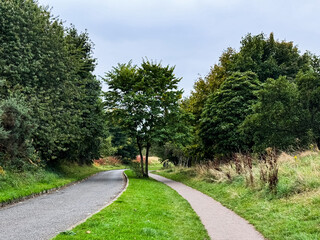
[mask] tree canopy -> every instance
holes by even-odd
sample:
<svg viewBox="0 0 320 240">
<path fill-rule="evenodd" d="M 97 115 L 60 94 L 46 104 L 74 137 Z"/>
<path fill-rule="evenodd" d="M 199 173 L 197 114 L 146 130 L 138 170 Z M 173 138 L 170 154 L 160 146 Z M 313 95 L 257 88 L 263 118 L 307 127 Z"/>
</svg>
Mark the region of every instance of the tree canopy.
<svg viewBox="0 0 320 240">
<path fill-rule="evenodd" d="M 18 157 L 21 162 L 28 163 L 36 158 L 40 159 L 45 163 L 56 164 L 59 160 L 75 161 L 83 163 L 89 163 L 95 158 L 99 157 L 100 142 L 104 137 L 104 116 L 100 94 L 100 83 L 92 73 L 95 67 L 95 60 L 92 55 L 93 46 L 87 32 L 79 33 L 73 25 L 68 28 L 63 26 L 62 21 L 57 18 L 52 17 L 49 11 L 38 5 L 36 1 L 16 0 L 0 1 L 0 74 L 1 88 L 0 97 L 2 117 L 0 121 L 0 129 L 2 137 L 0 141 L 1 154 L 7 156 L 5 161 L 0 156 L 0 165 L 13 164 Z M 8 153 L 7 142 L 17 138 L 13 131 L 7 131 L 5 136 L 2 130 L 7 128 L 6 121 L 10 116 L 16 127 L 21 125 L 21 139 L 14 142 L 25 141 L 15 150 L 21 152 L 16 154 Z M 30 145 L 35 149 L 27 154 L 22 146 Z M 22 129 L 22 126 L 28 126 L 33 125 L 28 131 Z M 15 114 L 10 113 L 15 109 Z M 16 101 L 18 95 L 20 100 Z"/>
<path fill-rule="evenodd" d="M 143 175 L 148 176 L 148 156 L 151 145 L 164 139 L 168 139 L 172 133 L 172 125 L 174 125 L 174 118 L 178 111 L 178 101 L 181 97 L 182 91 L 177 89 L 177 85 L 180 80 L 173 73 L 175 67 L 163 66 L 159 63 L 153 62 L 148 60 L 144 60 L 139 68 L 130 62 L 126 64 L 120 64 L 107 73 L 105 80 L 107 82 L 109 89 L 105 94 L 105 107 L 108 114 L 114 123 L 127 133 L 130 137 L 135 139 L 139 150 L 141 159 L 143 159 L 142 150 L 146 148 L 146 167 L 143 166 L 143 161 L 141 161 L 141 171 Z"/>
</svg>

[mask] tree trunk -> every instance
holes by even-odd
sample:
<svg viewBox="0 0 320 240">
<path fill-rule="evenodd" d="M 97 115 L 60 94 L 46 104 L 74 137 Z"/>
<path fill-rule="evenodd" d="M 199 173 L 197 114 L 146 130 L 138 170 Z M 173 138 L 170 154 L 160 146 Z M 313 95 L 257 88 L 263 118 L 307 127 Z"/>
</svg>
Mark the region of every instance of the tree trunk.
<svg viewBox="0 0 320 240">
<path fill-rule="evenodd" d="M 147 143 L 146 152 L 146 157 L 145 172 L 145 176 L 148 177 L 148 161 L 149 153 L 150 145 L 151 144 Z"/>
<path fill-rule="evenodd" d="M 143 177 L 145 175 L 144 170 L 143 157 L 142 150 L 142 146 L 139 140 L 140 140 L 137 136 L 137 143 L 139 150 L 140 158 L 141 172 Z"/>
</svg>

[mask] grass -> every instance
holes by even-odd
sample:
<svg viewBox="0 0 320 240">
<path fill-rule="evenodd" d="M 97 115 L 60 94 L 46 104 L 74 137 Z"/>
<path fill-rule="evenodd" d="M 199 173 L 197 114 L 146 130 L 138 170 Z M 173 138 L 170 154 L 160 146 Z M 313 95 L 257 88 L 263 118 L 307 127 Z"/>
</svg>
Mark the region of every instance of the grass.
<svg viewBox="0 0 320 240">
<path fill-rule="evenodd" d="M 160 161 L 158 157 L 152 156 L 153 157 L 149 157 L 149 171 L 156 170 L 158 170 L 162 168 L 163 166 L 163 165 Z"/>
<path fill-rule="evenodd" d="M 165 240 L 200 240 L 209 239 L 207 233 L 196 214 L 191 208 L 188 202 L 172 189 L 161 183 L 151 179 L 141 178 L 134 177 L 132 171 L 125 171 L 130 180 L 128 188 L 115 202 L 90 218 L 84 223 L 71 230 L 58 235 L 55 240 L 73 239 L 90 240 L 97 239 L 106 240 L 110 239 L 125 240 L 131 239 L 144 240 L 148 239 Z"/>
<path fill-rule="evenodd" d="M 254 186 L 248 186 L 244 175 L 237 175 L 230 165 L 220 167 L 231 175 L 231 179 L 226 177 L 219 171 L 218 173 L 212 168 L 197 167 L 189 169 L 181 168 L 175 168 L 161 171 L 157 174 L 182 182 L 212 197 L 250 222 L 269 240 L 313 240 L 320 239 L 320 153 L 315 154 L 313 153 L 307 154 L 306 153 L 294 157 L 284 154 L 279 158 L 279 182 L 277 186 L 277 192 L 270 192 L 267 186 L 263 184 L 259 181 L 259 165 L 253 166 L 254 182 Z"/>
<path fill-rule="evenodd" d="M 80 166 L 76 164 L 70 163 L 64 163 L 66 164 L 61 164 L 59 168 L 54 170 L 48 170 L 41 168 L 36 169 L 32 171 L 20 172 L 19 173 L 15 172 L 5 171 L 0 169 L 0 202 L 6 202 L 10 201 L 33 194 L 40 193 L 46 190 L 50 190 L 50 189 L 63 186 L 69 183 L 83 179 L 100 171 L 124 168 L 120 165 L 89 165 Z"/>
</svg>

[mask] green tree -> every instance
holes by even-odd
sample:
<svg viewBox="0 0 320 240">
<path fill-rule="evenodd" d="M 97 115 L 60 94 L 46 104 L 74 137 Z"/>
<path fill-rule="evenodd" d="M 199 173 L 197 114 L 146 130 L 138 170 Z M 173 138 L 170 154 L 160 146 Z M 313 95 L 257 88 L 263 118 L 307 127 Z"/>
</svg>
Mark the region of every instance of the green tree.
<svg viewBox="0 0 320 240">
<path fill-rule="evenodd" d="M 141 160 L 141 172 L 144 176 L 148 176 L 148 157 L 150 148 L 153 144 L 169 137 L 171 133 L 169 131 L 174 123 L 174 118 L 178 110 L 178 101 L 181 97 L 182 91 L 177 90 L 177 84 L 180 80 L 173 73 L 175 67 L 166 66 L 156 63 L 144 60 L 139 68 L 133 66 L 130 61 L 128 64 L 120 64 L 108 73 L 105 80 L 108 83 L 109 91 L 105 93 L 106 105 L 106 109 L 115 123 L 128 133 L 131 138 L 135 139 L 138 147 L 141 159 L 143 159 L 142 150 L 146 149 L 146 161 L 145 168 Z"/>
<path fill-rule="evenodd" d="M 131 160 L 136 158 L 136 157 L 139 153 L 139 151 L 137 147 L 136 140 L 129 137 L 127 133 L 117 126 L 112 126 L 111 123 L 108 123 L 109 130 L 111 139 L 111 145 L 114 149 L 112 156 L 114 156 L 121 159 L 122 163 L 127 164 L 129 164 Z"/>
<path fill-rule="evenodd" d="M 299 93 L 299 98 L 301 105 L 302 103 L 303 111 L 302 109 L 303 114 L 301 117 L 303 121 L 303 125 L 307 130 L 317 144 L 320 145 L 320 76 L 317 72 L 312 69 L 308 71 L 304 72 L 301 71 L 297 76 L 296 81 L 298 87 Z"/>
<path fill-rule="evenodd" d="M 30 110 L 29 114 L 36 124 L 36 128 L 32 134 L 32 144 L 42 159 L 53 164 L 60 160 L 78 161 L 82 163 L 87 163 L 99 156 L 100 145 L 104 130 L 104 116 L 102 102 L 100 98 L 100 82 L 92 75 L 95 65 L 95 60 L 92 56 L 92 44 L 87 33 L 79 34 L 73 26 L 66 29 L 58 18 L 53 18 L 48 10 L 38 6 L 37 1 L 15 0 L 0 1 L 0 81 L 4 83 L 1 92 L 1 99 L 7 99 L 14 93 L 18 92 L 23 95 Z"/>
<path fill-rule="evenodd" d="M 251 106 L 256 102 L 256 98 L 254 92 L 259 89 L 259 81 L 256 74 L 252 72 L 246 72 L 244 73 L 236 72 L 226 79 L 221 86 L 219 90 L 210 95 L 207 101 L 202 114 L 200 129 L 200 136 L 204 144 L 208 157 L 212 157 L 212 155 L 228 156 L 232 153 L 243 150 L 248 148 L 247 136 L 239 132 L 239 127 L 242 122 L 251 112 Z"/>
<path fill-rule="evenodd" d="M 194 84 L 194 89 L 191 93 L 191 95 L 188 99 L 187 110 L 194 115 L 194 125 L 197 125 L 201 117 L 202 112 L 209 95 L 219 89 L 221 85 L 224 81 L 231 73 L 231 66 L 234 56 L 236 54 L 235 49 L 229 48 L 225 51 L 224 51 L 219 59 L 219 63 L 214 65 L 210 70 L 208 74 L 203 78 L 200 77 Z"/>
<path fill-rule="evenodd" d="M 243 72 L 247 71 L 251 71 L 257 74 L 260 81 L 265 82 L 268 78 L 272 78 L 276 79 L 280 76 L 287 76 L 287 78 L 293 80 L 298 72 L 307 63 L 307 59 L 305 55 L 300 56 L 298 48 L 291 42 L 282 41 L 280 42 L 275 40 L 272 32 L 267 39 L 264 34 L 262 33 L 254 36 L 247 34 L 242 40 L 240 50 L 236 55 L 235 53 L 232 63 L 231 71 L 239 71 Z"/>
<path fill-rule="evenodd" d="M 174 124 L 169 125 L 168 131 L 170 134 L 170 138 L 164 138 L 163 141 L 160 141 L 153 145 L 152 150 L 155 154 L 163 160 L 168 160 L 175 165 L 179 165 L 178 164 L 186 166 L 191 166 L 193 157 L 188 154 L 187 147 L 193 143 L 194 139 L 193 134 L 194 130 L 191 124 L 193 115 L 191 114 L 180 107 L 175 115 Z"/>
<path fill-rule="evenodd" d="M 241 127 L 242 131 L 251 136 L 254 143 L 253 149 L 257 152 L 262 152 L 269 147 L 275 147 L 278 149 L 284 150 L 293 149 L 301 145 L 301 140 L 306 134 L 305 129 L 301 129 L 301 127 L 305 123 L 301 122 L 303 111 L 299 99 L 299 94 L 298 89 L 295 83 L 291 82 L 285 77 L 281 77 L 275 80 L 273 79 L 268 79 L 261 89 L 257 93 L 258 100 L 253 109 L 253 113 L 247 116 Z"/>
</svg>

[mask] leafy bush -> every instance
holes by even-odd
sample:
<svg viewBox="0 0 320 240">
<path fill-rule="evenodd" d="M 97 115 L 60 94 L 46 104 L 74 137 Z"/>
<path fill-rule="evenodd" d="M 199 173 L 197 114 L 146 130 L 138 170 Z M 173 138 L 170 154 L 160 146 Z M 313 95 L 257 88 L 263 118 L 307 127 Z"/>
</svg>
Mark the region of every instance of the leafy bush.
<svg viewBox="0 0 320 240">
<path fill-rule="evenodd" d="M 1 126 L 7 133 L 7 137 L 0 139 L 0 164 L 7 168 L 16 168 L 20 170 L 29 165 L 38 158 L 32 145 L 32 135 L 35 128 L 34 122 L 30 114 L 30 110 L 24 101 L 13 97 L 3 101 L 0 104 L 0 108 L 3 112 L 0 114 Z"/>
</svg>

